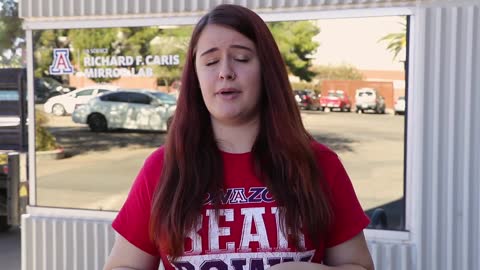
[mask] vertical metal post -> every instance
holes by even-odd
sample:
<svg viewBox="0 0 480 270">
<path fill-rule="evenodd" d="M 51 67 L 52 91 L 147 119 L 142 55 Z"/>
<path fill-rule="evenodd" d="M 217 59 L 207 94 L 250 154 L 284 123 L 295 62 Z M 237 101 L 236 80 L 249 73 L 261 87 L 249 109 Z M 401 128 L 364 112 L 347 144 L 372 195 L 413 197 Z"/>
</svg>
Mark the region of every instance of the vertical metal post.
<svg viewBox="0 0 480 270">
<path fill-rule="evenodd" d="M 35 108 L 34 85 L 34 76 L 33 53 L 33 44 L 32 29 L 26 29 L 27 65 L 27 88 L 28 110 L 28 145 L 31 147 L 28 147 L 28 165 L 29 187 L 29 205 L 33 206 L 36 205 L 36 168 L 35 145 Z"/>
<path fill-rule="evenodd" d="M 8 154 L 8 166 L 7 187 L 7 224 L 12 225 L 19 225 L 20 214 L 19 211 L 19 192 L 18 194 L 19 186 L 20 171 L 19 164 L 19 156 L 18 152 L 12 152 Z"/>
</svg>

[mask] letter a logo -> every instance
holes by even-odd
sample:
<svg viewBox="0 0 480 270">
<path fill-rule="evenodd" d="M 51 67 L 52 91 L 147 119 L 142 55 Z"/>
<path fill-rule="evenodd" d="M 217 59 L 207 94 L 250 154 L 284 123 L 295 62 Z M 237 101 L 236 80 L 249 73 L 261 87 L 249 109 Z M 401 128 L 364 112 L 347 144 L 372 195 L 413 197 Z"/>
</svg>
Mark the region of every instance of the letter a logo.
<svg viewBox="0 0 480 270">
<path fill-rule="evenodd" d="M 69 59 L 69 49 L 54 49 L 53 51 L 53 55 L 54 57 L 52 65 L 49 67 L 49 71 L 51 75 L 73 74 L 73 70 L 74 71 Z"/>
</svg>

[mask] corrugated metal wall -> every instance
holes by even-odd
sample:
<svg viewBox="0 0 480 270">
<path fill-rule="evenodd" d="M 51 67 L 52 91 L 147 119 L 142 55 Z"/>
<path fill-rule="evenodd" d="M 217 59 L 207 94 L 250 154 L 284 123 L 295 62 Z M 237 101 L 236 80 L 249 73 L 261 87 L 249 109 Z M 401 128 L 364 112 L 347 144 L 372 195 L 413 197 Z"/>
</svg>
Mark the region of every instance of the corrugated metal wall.
<svg viewBox="0 0 480 270">
<path fill-rule="evenodd" d="M 388 241 L 368 241 L 378 270 L 405 270 L 409 269 L 428 270 L 480 270 L 480 77 L 480 4 L 478 0 L 463 1 L 415 1 L 413 20 L 413 59 L 410 65 L 411 84 L 409 91 L 416 100 L 409 100 L 409 125 L 417 128 L 409 132 L 418 143 L 415 158 L 418 174 L 412 174 L 416 189 L 409 194 L 414 210 L 411 242 L 402 244 Z M 100 269 L 113 238 L 107 221 L 35 217 L 31 215 L 23 220 L 22 242 L 24 269 Z M 21 13 L 23 17 L 102 15 L 125 16 L 143 12 L 148 14 L 196 11 L 202 11 L 222 2 L 243 4 L 255 9 L 290 8 L 297 6 L 299 10 L 312 9 L 341 9 L 347 7 L 374 7 L 407 5 L 413 1 L 353 0 L 315 0 L 277 1 L 270 0 L 216 1 L 211 0 L 193 1 L 131 1 L 123 0 L 115 1 L 71 0 L 67 1 L 51 0 L 21 0 Z"/>
<path fill-rule="evenodd" d="M 102 269 L 114 241 L 114 232 L 110 225 L 111 221 L 75 218 L 58 218 L 35 216 L 24 216 L 22 226 L 22 238 L 26 239 L 28 244 L 22 246 L 23 270 L 98 270 Z M 377 270 L 402 270 L 413 269 L 413 260 L 414 254 L 412 246 L 408 244 L 396 244 L 375 241 L 368 244 Z"/>
<path fill-rule="evenodd" d="M 132 16 L 138 16 L 156 14 L 156 16 L 168 16 L 173 13 L 192 13 L 208 10 L 221 3 L 227 3 L 243 5 L 256 10 L 306 9 L 310 10 L 319 9 L 326 9 L 357 8 L 374 5 L 376 7 L 404 6 L 409 3 L 419 1 L 411 0 L 196 0 L 138 0 L 134 1 L 128 0 L 20 0 L 21 6 L 20 17 L 41 17 L 64 16 L 72 17 L 79 16 L 123 16 L 127 15 Z"/>
<path fill-rule="evenodd" d="M 114 243 L 115 235 L 111 227 L 111 220 L 101 220 L 74 218 L 61 218 L 24 216 L 22 220 L 22 239 L 24 239 L 21 246 L 22 252 L 22 270 L 101 270 L 110 251 Z"/>
<path fill-rule="evenodd" d="M 419 68 L 415 74 L 418 79 L 412 91 L 421 91 L 423 95 L 423 119 L 417 119 L 423 122 L 423 157 L 421 186 L 422 192 L 418 199 L 421 209 L 419 234 L 420 238 L 418 244 L 420 248 L 419 269 L 452 270 L 480 269 L 480 236 L 479 232 L 480 222 L 480 185 L 480 19 L 480 5 L 478 1 L 474 4 L 460 6 L 436 7 L 421 9 L 416 18 L 419 28 L 417 32 L 419 52 L 416 61 Z"/>
</svg>

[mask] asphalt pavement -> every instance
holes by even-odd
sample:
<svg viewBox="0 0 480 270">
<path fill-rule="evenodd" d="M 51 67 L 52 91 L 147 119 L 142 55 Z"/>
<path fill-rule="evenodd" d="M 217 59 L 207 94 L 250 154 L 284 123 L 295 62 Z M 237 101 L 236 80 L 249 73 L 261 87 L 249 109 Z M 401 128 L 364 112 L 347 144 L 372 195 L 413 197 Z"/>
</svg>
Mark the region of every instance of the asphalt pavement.
<svg viewBox="0 0 480 270">
<path fill-rule="evenodd" d="M 21 241 L 20 228 L 18 227 L 14 227 L 9 230 L 5 232 L 0 232 L 0 270 L 21 270 L 21 244 L 20 246 Z"/>
</svg>

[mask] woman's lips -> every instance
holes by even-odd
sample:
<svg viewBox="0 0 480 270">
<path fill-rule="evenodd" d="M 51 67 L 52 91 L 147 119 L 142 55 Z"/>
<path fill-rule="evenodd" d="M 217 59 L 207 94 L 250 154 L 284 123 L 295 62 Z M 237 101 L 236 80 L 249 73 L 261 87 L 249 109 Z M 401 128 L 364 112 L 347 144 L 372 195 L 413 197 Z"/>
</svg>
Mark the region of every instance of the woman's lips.
<svg viewBox="0 0 480 270">
<path fill-rule="evenodd" d="M 216 92 L 216 96 L 226 100 L 231 100 L 237 98 L 241 93 L 241 91 L 235 88 L 222 88 Z"/>
</svg>

